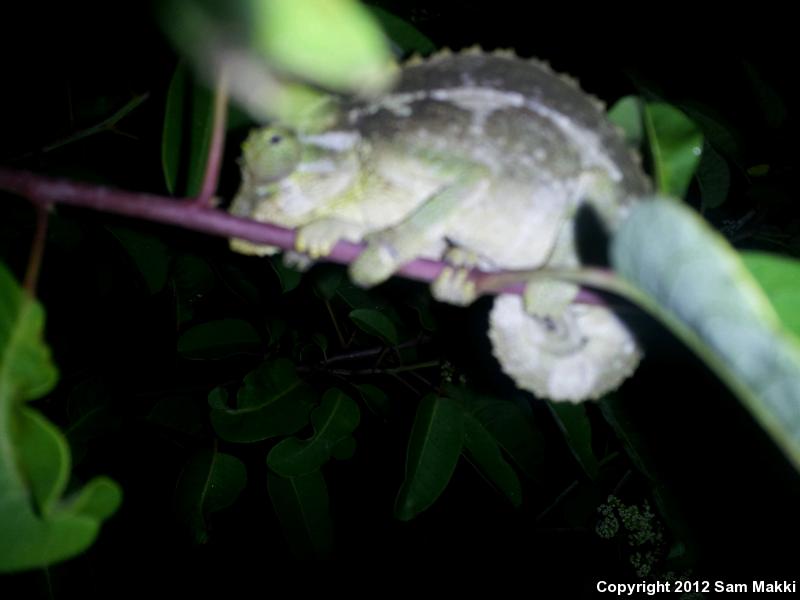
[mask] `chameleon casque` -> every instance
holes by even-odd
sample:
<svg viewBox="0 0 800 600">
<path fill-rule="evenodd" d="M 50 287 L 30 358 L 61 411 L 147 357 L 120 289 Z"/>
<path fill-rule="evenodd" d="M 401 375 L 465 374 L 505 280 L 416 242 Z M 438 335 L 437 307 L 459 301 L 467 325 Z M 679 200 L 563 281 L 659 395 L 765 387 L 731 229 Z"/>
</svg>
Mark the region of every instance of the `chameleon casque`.
<svg viewBox="0 0 800 600">
<path fill-rule="evenodd" d="M 295 261 L 302 254 L 307 262 L 326 256 L 338 240 L 367 241 L 367 249 L 350 266 L 350 275 L 359 286 L 374 286 L 391 276 L 400 266 L 416 258 L 442 259 L 451 264 L 431 286 L 436 299 L 462 305 L 473 301 L 477 292 L 465 277 L 469 267 L 493 271 L 580 266 L 575 217 L 583 204 L 591 207 L 604 228 L 612 232 L 635 201 L 647 194 L 650 184 L 620 133 L 607 119 L 600 102 L 583 93 L 573 81 L 552 72 L 546 64 L 504 52 L 486 53 L 473 50 L 456 54 L 445 52 L 404 65 L 394 90 L 374 100 L 338 99 L 334 118 L 322 131 L 298 132 L 271 126 L 252 132 L 243 145 L 242 185 L 229 210 L 234 214 L 297 229 Z M 497 297 L 490 315 L 490 338 L 501 367 L 520 387 L 550 399 L 578 401 L 597 397 L 617 387 L 637 366 L 641 354 L 633 335 L 607 307 L 570 303 L 577 291 L 576 285 L 537 278 L 528 283 L 524 299 L 507 293 Z M 234 250 L 252 254 L 271 254 L 278 249 L 232 240 Z"/>
</svg>

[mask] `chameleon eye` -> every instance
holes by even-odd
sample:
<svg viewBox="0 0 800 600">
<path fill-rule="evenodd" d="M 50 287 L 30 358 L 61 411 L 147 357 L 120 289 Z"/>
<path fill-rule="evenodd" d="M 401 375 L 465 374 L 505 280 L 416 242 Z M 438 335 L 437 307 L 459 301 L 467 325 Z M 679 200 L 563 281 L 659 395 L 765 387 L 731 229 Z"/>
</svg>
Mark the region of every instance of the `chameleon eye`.
<svg viewBox="0 0 800 600">
<path fill-rule="evenodd" d="M 300 147 L 295 135 L 289 131 L 272 127 L 268 127 L 251 133 L 242 146 L 243 152 L 244 167 L 256 183 L 262 184 L 274 182 L 289 176 L 295 169 L 300 159 Z"/>
</svg>

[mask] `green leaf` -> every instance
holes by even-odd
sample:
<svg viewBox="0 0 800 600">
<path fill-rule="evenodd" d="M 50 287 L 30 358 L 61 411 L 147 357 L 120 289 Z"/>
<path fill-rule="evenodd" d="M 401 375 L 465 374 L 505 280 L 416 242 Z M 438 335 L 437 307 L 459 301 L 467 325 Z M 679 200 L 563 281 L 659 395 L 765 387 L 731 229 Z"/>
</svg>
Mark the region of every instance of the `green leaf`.
<svg viewBox="0 0 800 600">
<path fill-rule="evenodd" d="M 165 243 L 152 235 L 146 234 L 127 227 L 112 225 L 106 225 L 107 230 L 114 236 L 130 257 L 141 275 L 150 293 L 155 294 L 162 290 L 167 280 L 170 261 L 169 250 Z"/>
<path fill-rule="evenodd" d="M 640 98 L 636 96 L 626 96 L 617 101 L 614 105 L 608 112 L 608 118 L 624 131 L 626 141 L 632 148 L 640 148 L 642 144 L 644 136 L 642 117 L 642 102 Z"/>
<path fill-rule="evenodd" d="M 324 356 L 329 346 L 327 337 L 323 334 L 318 332 L 312 335 L 312 341 L 322 352 Z"/>
<path fill-rule="evenodd" d="M 262 340 L 256 331 L 248 322 L 237 319 L 221 319 L 201 324 L 190 328 L 180 335 L 178 342 L 178 351 L 181 356 L 187 359 L 220 359 L 239 354 L 258 353 L 262 345 Z"/>
<path fill-rule="evenodd" d="M 6 411 L 10 411 L 13 402 L 20 402 L 40 397 L 49 392 L 55 385 L 58 378 L 58 371 L 51 361 L 49 349 L 42 339 L 44 324 L 44 311 L 40 305 L 25 294 L 15 281 L 4 265 L 0 264 L 0 346 L 0 392 L 8 404 L 3 405 Z"/>
<path fill-rule="evenodd" d="M 696 103 L 681 103 L 679 107 L 693 122 L 697 124 L 704 136 L 714 148 L 722 154 L 728 161 L 741 167 L 745 158 L 744 141 L 741 134 L 737 129 L 734 123 L 730 122 L 712 107 Z"/>
<path fill-rule="evenodd" d="M 193 198 L 200 192 L 205 172 L 205 166 L 210 145 L 213 126 L 213 96 L 207 88 L 194 82 L 185 63 L 179 63 L 174 73 L 168 89 L 162 138 L 162 167 L 168 191 L 172 194 L 179 193 Z"/>
<path fill-rule="evenodd" d="M 40 414 L 28 408 L 20 408 L 13 436 L 16 442 L 17 457 L 24 470 L 27 486 L 29 487 L 36 511 L 44 515 L 49 515 L 55 507 L 68 482 L 71 459 L 68 444 L 57 428 Z"/>
<path fill-rule="evenodd" d="M 80 458 L 85 452 L 87 442 L 95 438 L 113 433 L 121 426 L 122 420 L 116 409 L 116 394 L 98 378 L 92 378 L 78 384 L 71 390 L 67 400 L 67 411 L 69 419 L 69 425 L 65 428 L 64 433 L 69 442 L 74 462 L 79 462 Z"/>
<path fill-rule="evenodd" d="M 356 309 L 350 312 L 349 317 L 358 328 L 367 333 L 378 337 L 388 344 L 393 346 L 398 344 L 398 337 L 396 327 L 392 321 L 379 311 L 368 309 Z"/>
<path fill-rule="evenodd" d="M 320 406 L 312 411 L 311 420 L 315 434 L 307 440 L 300 440 L 294 437 L 285 439 L 272 448 L 267 458 L 267 464 L 276 474 L 286 477 L 292 477 L 306 474 L 317 470 L 329 460 L 335 447 L 343 440 L 349 437 L 360 421 L 360 413 L 357 405 L 352 399 L 336 388 L 331 388 L 324 394 Z"/>
<path fill-rule="evenodd" d="M 351 0 L 270 0 L 269 2 L 252 2 L 252 27 L 255 45 L 277 69 L 293 74 L 326 88 L 343 92 L 354 91 L 373 93 L 386 88 L 392 77 L 392 59 L 382 32 L 366 10 L 358 3 Z"/>
<path fill-rule="evenodd" d="M 674 201 L 659 199 L 636 206 L 613 240 L 611 251 L 612 263 L 620 275 L 637 287 L 627 292 L 633 299 L 660 319 L 725 381 L 794 463 L 800 468 L 800 343 L 781 323 L 769 300 L 733 248 L 690 209 Z"/>
<path fill-rule="evenodd" d="M 339 267 L 316 268 L 313 274 L 313 287 L 316 294 L 324 300 L 330 301 L 336 293 L 339 288 L 347 283 L 344 271 Z"/>
<path fill-rule="evenodd" d="M 388 305 L 375 291 L 367 291 L 345 280 L 337 290 L 337 295 L 352 309 L 366 309 L 381 310 Z"/>
<path fill-rule="evenodd" d="M 684 196 L 700 159 L 703 145 L 703 136 L 693 121 L 675 107 L 664 103 L 644 103 L 644 119 L 657 189 L 665 195 L 679 197 Z"/>
<path fill-rule="evenodd" d="M 467 456 L 483 476 L 507 497 L 510 502 L 517 508 L 522 504 L 522 494 L 521 485 L 516 473 L 504 458 L 496 441 L 490 432 L 473 416 L 465 413 L 464 420 L 464 446 Z"/>
<path fill-rule="evenodd" d="M 70 463 L 69 447 L 58 429 L 37 412 L 27 407 L 24 403 L 45 394 L 52 389 L 59 376 L 51 361 L 49 349 L 42 340 L 44 312 L 41 306 L 21 290 L 5 267 L 0 264 L 0 532 L 0 572 L 10 572 L 43 567 L 77 555 L 92 544 L 98 533 L 101 522 L 115 511 L 122 495 L 117 485 L 106 479 L 94 479 L 70 497 L 62 497 L 69 479 Z"/>
<path fill-rule="evenodd" d="M 293 363 L 286 359 L 275 359 L 264 363 L 246 376 L 237 396 L 236 407 L 230 405 L 227 393 L 221 388 L 217 388 L 208 395 L 211 408 L 211 422 L 214 429 L 221 438 L 228 441 L 247 443 L 295 433 L 307 425 L 310 411 L 316 399 L 313 389 L 297 377 Z"/>
<path fill-rule="evenodd" d="M 432 300 L 430 295 L 427 291 L 417 295 L 409 305 L 417 314 L 420 326 L 426 331 L 433 332 L 437 331 L 437 321 L 431 309 Z"/>
<path fill-rule="evenodd" d="M 591 446 L 592 434 L 591 425 L 584 404 L 575 404 L 547 402 L 556 422 L 573 454 L 584 471 L 591 480 L 595 480 L 598 475 L 599 466 Z"/>
<path fill-rule="evenodd" d="M 745 265 L 765 292 L 782 323 L 785 328 L 800 338 L 800 261 L 763 252 L 748 251 L 740 254 Z"/>
<path fill-rule="evenodd" d="M 448 384 L 444 387 L 449 396 L 461 402 L 470 415 L 471 413 L 494 438 L 498 444 L 522 471 L 527 476 L 535 479 L 542 471 L 544 445 L 542 433 L 532 425 L 529 417 L 518 404 L 504 398 L 478 394 L 465 387 Z"/>
<path fill-rule="evenodd" d="M 122 495 L 120 487 L 113 481 L 106 477 L 99 476 L 92 479 L 87 484 L 68 500 L 69 509 L 76 515 L 82 516 L 99 522 L 107 519 L 115 513 L 121 503 Z"/>
<path fill-rule="evenodd" d="M 406 21 L 392 14 L 381 8 L 374 6 L 368 6 L 366 7 L 379 22 L 390 39 L 400 50 L 402 54 L 416 53 L 422 55 L 427 55 L 435 51 L 436 47 L 431 40 L 412 25 Z"/>
<path fill-rule="evenodd" d="M 387 421 L 390 414 L 391 406 L 387 394 L 379 388 L 371 384 L 357 384 L 356 387 L 360 393 L 363 400 L 368 409 L 376 415 Z"/>
<path fill-rule="evenodd" d="M 452 399 L 430 395 L 423 398 L 418 409 L 409 440 L 406 464 L 406 476 L 397 498 L 395 509 L 395 517 L 406 522 L 431 506 L 445 489 L 455 469 L 462 447 L 464 435 L 464 410 Z"/>
<path fill-rule="evenodd" d="M 297 287 L 302 279 L 302 272 L 285 265 L 281 255 L 274 257 L 270 257 L 269 262 L 277 276 L 283 293 L 288 293 Z"/>
<path fill-rule="evenodd" d="M 353 436 L 347 436 L 340 440 L 332 449 L 331 456 L 337 460 L 349 460 L 355 454 L 357 443 Z"/>
<path fill-rule="evenodd" d="M 712 209 L 721 206 L 727 198 L 730 186 L 730 170 L 724 158 L 706 141 L 697 171 L 697 178 L 701 193 L 702 205 L 704 209 Z"/>
<path fill-rule="evenodd" d="M 192 254 L 184 253 L 176 257 L 172 265 L 172 285 L 174 290 L 178 323 L 183 324 L 193 319 L 195 311 L 195 305 L 211 292 L 217 283 L 217 277 L 209 264 L 204 260 Z"/>
<path fill-rule="evenodd" d="M 208 539 L 208 519 L 210 515 L 227 507 L 234 503 L 245 486 L 247 481 L 246 469 L 241 461 L 232 455 L 221 453 L 215 450 L 200 450 L 188 460 L 177 482 L 175 496 L 177 514 L 192 533 L 196 543 L 206 543 Z"/>
<path fill-rule="evenodd" d="M 330 554 L 333 542 L 332 524 L 329 512 L 329 503 L 327 487 L 320 471 L 315 471 L 301 476 L 285 478 L 268 471 L 267 477 L 268 491 L 274 508 L 292 552 L 297 558 L 320 558 Z"/>
</svg>

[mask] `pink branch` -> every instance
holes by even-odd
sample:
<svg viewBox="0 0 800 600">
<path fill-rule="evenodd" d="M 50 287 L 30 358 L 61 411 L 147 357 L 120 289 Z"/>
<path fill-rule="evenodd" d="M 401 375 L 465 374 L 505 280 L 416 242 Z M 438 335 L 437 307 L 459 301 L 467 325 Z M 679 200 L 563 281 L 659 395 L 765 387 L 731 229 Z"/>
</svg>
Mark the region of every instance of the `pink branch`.
<svg viewBox="0 0 800 600">
<path fill-rule="evenodd" d="M 28 198 L 42 208 L 58 203 L 82 207 L 175 226 L 225 238 L 240 238 L 259 244 L 271 245 L 285 249 L 294 249 L 295 231 L 277 226 L 233 216 L 225 212 L 198 203 L 196 199 L 176 199 L 41 176 L 31 172 L 0 168 L 0 189 Z M 403 266 L 396 274 L 418 281 L 432 282 L 447 265 L 442 262 L 423 259 L 418 259 Z M 348 265 L 363 251 L 365 245 L 340 241 L 325 260 Z M 520 294 L 524 288 L 524 278 L 521 273 L 517 281 L 501 285 L 495 292 Z M 602 298 L 590 290 L 581 290 L 576 301 L 589 304 L 604 304 Z M 499 274 L 472 270 L 470 277 L 482 289 L 481 282 L 499 279 Z M 505 281 L 514 281 L 514 273 L 508 272 L 501 277 Z"/>
</svg>

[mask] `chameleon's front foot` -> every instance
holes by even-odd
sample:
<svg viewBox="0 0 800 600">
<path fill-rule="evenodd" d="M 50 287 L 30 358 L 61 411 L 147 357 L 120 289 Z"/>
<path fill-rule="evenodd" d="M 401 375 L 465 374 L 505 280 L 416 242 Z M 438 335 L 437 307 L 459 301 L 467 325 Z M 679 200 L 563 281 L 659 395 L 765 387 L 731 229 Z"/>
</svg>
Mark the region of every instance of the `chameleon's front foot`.
<svg viewBox="0 0 800 600">
<path fill-rule="evenodd" d="M 337 219 L 326 218 L 311 222 L 298 230 L 295 242 L 295 249 L 299 252 L 307 255 L 312 259 L 324 257 L 330 254 L 337 242 L 344 240 L 358 242 L 363 232 L 363 227 L 354 223 Z"/>
<path fill-rule="evenodd" d="M 349 273 L 352 280 L 361 287 L 371 287 L 387 280 L 401 266 L 395 249 L 390 245 L 376 240 L 369 243 L 367 247 L 349 267 Z"/>
</svg>

